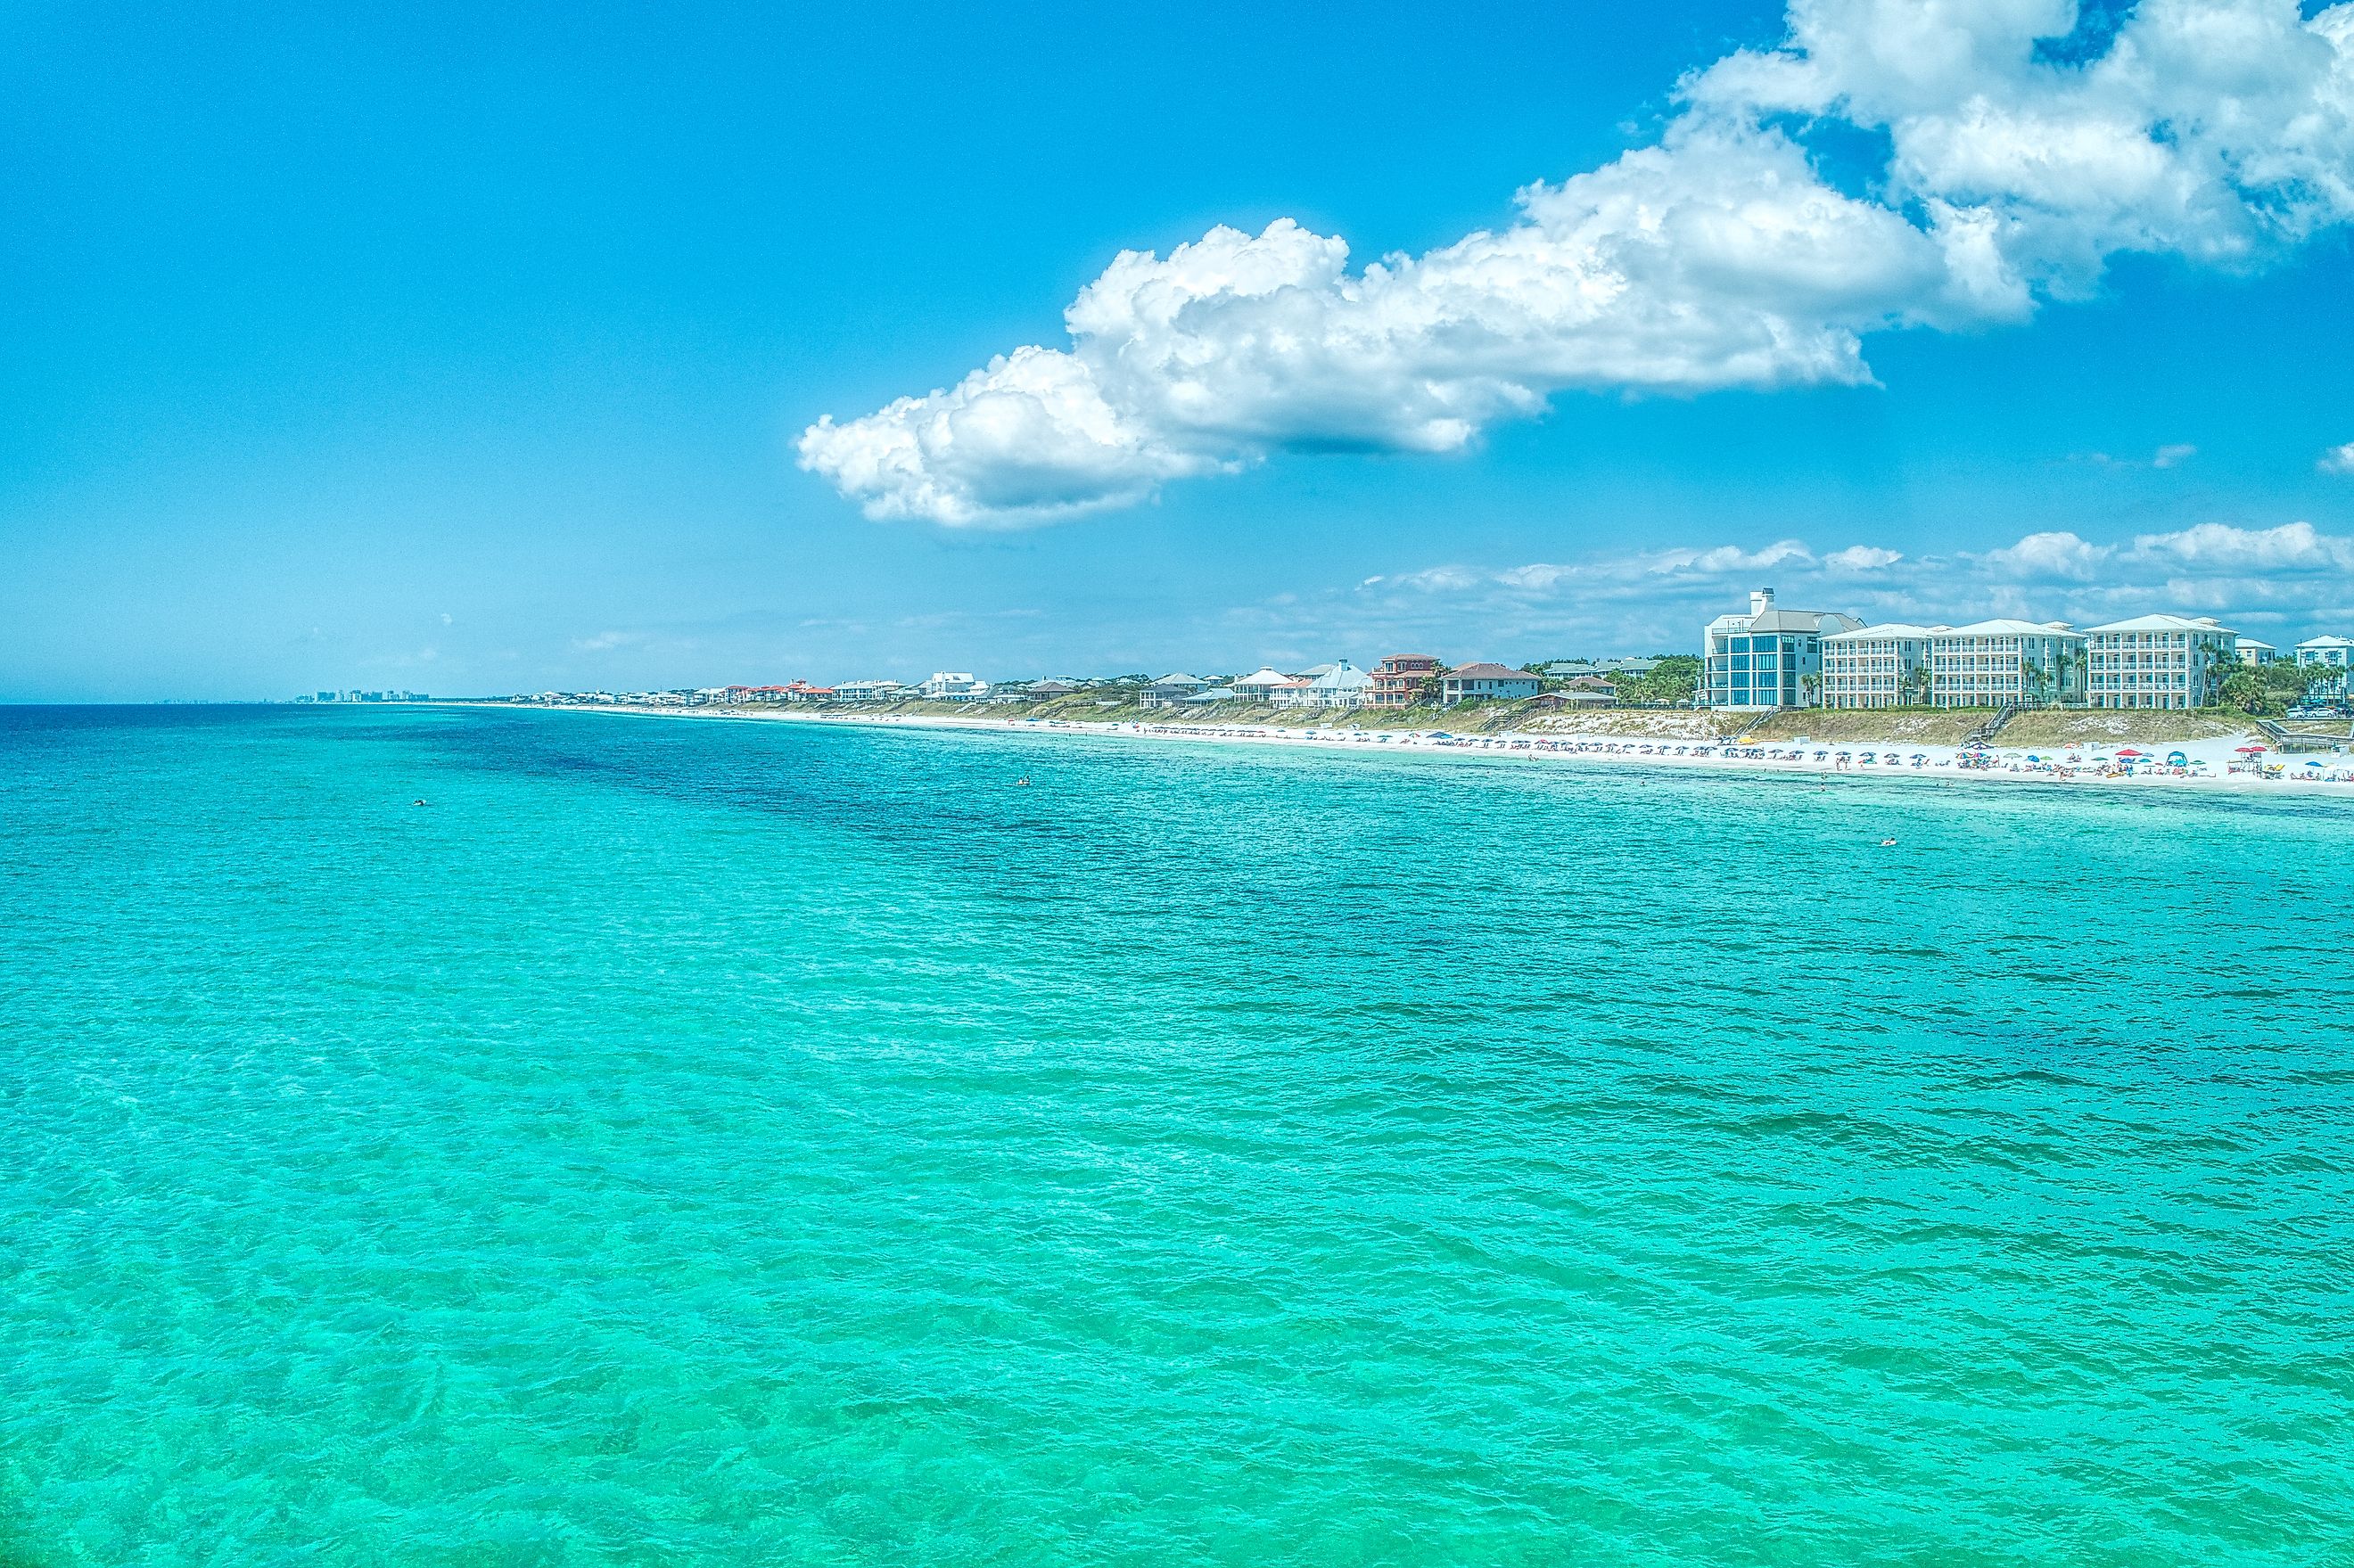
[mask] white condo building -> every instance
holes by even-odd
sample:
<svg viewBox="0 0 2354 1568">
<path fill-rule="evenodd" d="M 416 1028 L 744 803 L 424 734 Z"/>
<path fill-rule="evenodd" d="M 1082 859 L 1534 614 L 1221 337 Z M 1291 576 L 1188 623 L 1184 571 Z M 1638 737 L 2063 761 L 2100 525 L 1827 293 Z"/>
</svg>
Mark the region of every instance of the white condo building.
<svg viewBox="0 0 2354 1568">
<path fill-rule="evenodd" d="M 2094 628 L 2086 633 L 2088 660 L 2087 700 L 2093 707 L 2188 709 L 2212 705 L 2221 679 L 2239 662 L 2239 638 L 2214 620 L 2154 613 Z"/>
<path fill-rule="evenodd" d="M 1822 705 L 1828 708 L 1881 708 L 1928 705 L 1932 641 L 1942 630 L 1903 623 L 1892 623 L 1834 633 L 1821 638 Z"/>
<path fill-rule="evenodd" d="M 2065 706 L 2081 705 L 2084 701 L 2086 636 L 2061 623 L 2037 623 L 2016 620 L 1996 619 L 1934 631 L 1930 647 L 1929 703 L 1939 707 Z"/>
<path fill-rule="evenodd" d="M 2325 635 L 2309 639 L 2297 644 L 2295 660 L 2301 666 L 2321 666 L 2332 673 L 2317 676 L 2306 690 L 2307 697 L 2340 700 L 2348 694 L 2349 666 L 2354 666 L 2354 641 L 2342 637 Z"/>
</svg>

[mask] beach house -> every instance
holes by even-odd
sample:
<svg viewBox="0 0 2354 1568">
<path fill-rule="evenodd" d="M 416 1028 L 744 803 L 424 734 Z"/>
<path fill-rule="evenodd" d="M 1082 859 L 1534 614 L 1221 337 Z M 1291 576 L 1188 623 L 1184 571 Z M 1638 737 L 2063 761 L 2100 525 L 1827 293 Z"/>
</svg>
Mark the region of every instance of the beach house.
<svg viewBox="0 0 2354 1568">
<path fill-rule="evenodd" d="M 1703 705 L 1740 709 L 1768 709 L 1820 705 L 1823 637 L 1860 628 L 1858 618 L 1836 612 L 1787 610 L 1776 607 L 1773 588 L 1752 592 L 1749 613 L 1720 615 L 1705 628 L 1703 675 L 1698 693 Z"/>
<path fill-rule="evenodd" d="M 907 688 L 901 683 L 887 678 L 838 682 L 834 688 L 836 699 L 845 701 L 871 701 L 896 700 L 906 693 Z"/>
<path fill-rule="evenodd" d="M 1157 709 L 1171 706 L 1185 700 L 1207 686 L 1209 682 L 1181 672 L 1168 674 L 1141 687 L 1139 693 L 1139 705 L 1147 709 Z"/>
<path fill-rule="evenodd" d="M 1828 708 L 1861 709 L 1926 705 L 1929 698 L 1932 639 L 1943 629 L 1897 622 L 1832 633 L 1821 638 L 1822 705 Z"/>
<path fill-rule="evenodd" d="M 1384 659 L 1372 672 L 1373 684 L 1372 705 L 1378 706 L 1409 706 L 1416 699 L 1425 683 L 1437 678 L 1442 664 L 1436 656 L 1422 654 L 1394 654 Z"/>
<path fill-rule="evenodd" d="M 924 699 L 938 701 L 972 701 L 987 696 L 989 683 L 977 680 L 970 673 L 936 673 L 918 685 L 917 692 Z"/>
<path fill-rule="evenodd" d="M 2258 666 L 2277 662 L 2281 656 L 2278 647 L 2242 634 L 2235 641 L 2235 653 L 2243 665 Z"/>
<path fill-rule="evenodd" d="M 1468 700 L 1520 700 L 1536 695 L 1543 682 L 1532 673 L 1490 662 L 1474 662 L 1446 673 L 1439 679 L 1439 697 L 1442 705 L 1451 706 Z"/>
<path fill-rule="evenodd" d="M 2152 613 L 2093 628 L 2087 630 L 2087 700 L 2093 707 L 2186 709 L 2212 705 L 2221 680 L 2240 662 L 2237 635 L 2212 619 Z"/>
<path fill-rule="evenodd" d="M 1316 666 L 1296 677 L 1294 684 L 1274 694 L 1277 705 L 1324 709 L 1355 709 L 1370 704 L 1373 686 L 1372 675 L 1343 660 Z"/>
<path fill-rule="evenodd" d="M 1252 673 L 1237 679 L 1231 684 L 1240 700 L 1264 705 L 1284 705 L 1284 694 L 1301 683 L 1294 677 L 1267 666 Z"/>
</svg>

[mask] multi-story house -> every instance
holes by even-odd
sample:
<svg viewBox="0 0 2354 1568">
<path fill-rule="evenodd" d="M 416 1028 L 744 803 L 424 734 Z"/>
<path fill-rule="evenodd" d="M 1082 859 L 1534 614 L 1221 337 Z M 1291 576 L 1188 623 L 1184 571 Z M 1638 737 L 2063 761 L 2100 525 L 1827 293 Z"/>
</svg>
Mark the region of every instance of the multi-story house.
<svg viewBox="0 0 2354 1568">
<path fill-rule="evenodd" d="M 1493 662 L 1473 662 L 1446 673 L 1439 680 L 1440 702 L 1450 706 L 1469 699 L 1517 700 L 1535 696 L 1543 685 L 1541 679 L 1531 673 Z"/>
<path fill-rule="evenodd" d="M 2087 701 L 2094 707 L 2189 709 L 2213 705 L 2221 681 L 2239 663 L 2239 638 L 2211 617 L 2193 619 L 2168 614 L 2151 614 L 2093 628 L 2086 632 L 2088 663 Z"/>
<path fill-rule="evenodd" d="M 1934 631 L 1930 642 L 1929 704 L 1941 707 L 2044 707 L 2082 705 L 2086 692 L 2086 636 L 2059 622 L 2039 623 L 2006 619 L 1995 619 Z"/>
<path fill-rule="evenodd" d="M 1829 634 L 1821 639 L 1823 707 L 1852 709 L 1927 705 L 1930 698 L 1931 641 L 1940 630 L 1904 623 L 1891 623 Z"/>
<path fill-rule="evenodd" d="M 2281 656 L 2276 646 L 2243 635 L 2235 639 L 2235 653 L 2243 665 L 2258 666 L 2277 662 Z"/>
<path fill-rule="evenodd" d="M 1139 694 L 1140 705 L 1147 710 L 1170 706 L 1184 701 L 1204 689 L 1210 683 L 1184 673 L 1172 673 L 1141 688 Z"/>
<path fill-rule="evenodd" d="M 1320 708 L 1352 709 L 1369 705 L 1374 685 L 1371 675 L 1343 659 L 1301 673 L 1296 679 L 1302 683 L 1275 694 L 1278 705 Z"/>
<path fill-rule="evenodd" d="M 1720 616 L 1708 624 L 1704 635 L 1705 659 L 1699 700 L 1707 706 L 1744 709 L 1819 706 L 1822 694 L 1822 638 L 1860 628 L 1861 620 L 1842 613 L 1786 610 L 1776 607 L 1772 588 L 1753 591 L 1749 614 Z"/>
<path fill-rule="evenodd" d="M 1412 705 L 1426 682 L 1436 680 L 1441 668 L 1440 661 L 1434 656 L 1419 654 L 1395 654 L 1384 659 L 1372 673 L 1373 689 L 1370 703 L 1375 706 L 1404 706 Z"/>
<path fill-rule="evenodd" d="M 936 673 L 918 685 L 918 694 L 928 700 L 970 701 L 985 697 L 989 690 L 988 683 L 978 680 L 970 673 Z"/>
<path fill-rule="evenodd" d="M 2322 671 L 2306 688 L 2307 697 L 2338 702 L 2348 695 L 2349 684 L 2349 664 L 2354 664 L 2354 641 L 2325 634 L 2298 643 L 2295 656 L 2299 666 L 2318 666 Z"/>
</svg>

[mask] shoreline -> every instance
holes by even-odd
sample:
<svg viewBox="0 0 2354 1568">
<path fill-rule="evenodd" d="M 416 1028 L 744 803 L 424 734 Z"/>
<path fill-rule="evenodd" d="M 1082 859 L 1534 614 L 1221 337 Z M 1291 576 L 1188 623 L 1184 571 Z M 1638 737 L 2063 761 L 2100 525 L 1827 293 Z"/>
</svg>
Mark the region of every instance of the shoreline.
<svg viewBox="0 0 2354 1568">
<path fill-rule="evenodd" d="M 2166 744 L 2157 759 L 2179 753 L 2190 766 L 2118 768 L 2111 747 L 1989 747 L 1990 765 L 1962 765 L 1966 748 L 1927 744 L 1791 741 L 1738 745 L 1670 737 L 1657 739 L 1560 731 L 1506 731 L 1490 735 L 1455 736 L 1444 731 L 1322 730 L 1280 726 L 907 715 L 825 714 L 612 705 L 580 707 L 508 702 L 447 704 L 451 707 L 600 713 L 657 718 L 1040 735 L 1068 735 L 1207 744 L 1271 746 L 1321 755 L 1405 754 L 1442 758 L 1649 765 L 1738 773 L 2024 783 L 2067 789 L 2114 788 L 2354 799 L 2354 756 L 2332 757 L 2313 767 L 2269 750 L 2264 755 L 2276 775 L 2231 770 L 2239 747 L 2264 743 L 2253 734 Z"/>
</svg>

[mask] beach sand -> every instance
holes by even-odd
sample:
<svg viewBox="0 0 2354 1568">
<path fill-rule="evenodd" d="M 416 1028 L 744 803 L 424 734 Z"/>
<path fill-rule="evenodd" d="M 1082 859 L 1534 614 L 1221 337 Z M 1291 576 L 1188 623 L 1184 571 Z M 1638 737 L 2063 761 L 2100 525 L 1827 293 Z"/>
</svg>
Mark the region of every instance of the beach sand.
<svg viewBox="0 0 2354 1568">
<path fill-rule="evenodd" d="M 1730 771 L 1923 779 L 2014 782 L 2062 787 L 2354 796 L 2354 755 L 2295 756 L 2278 753 L 2254 733 L 2137 747 L 2090 746 L 2051 748 L 1995 745 L 1975 755 L 1954 746 L 1817 742 L 1804 739 L 1731 745 L 1676 737 L 1648 738 L 1555 730 L 1458 736 L 1442 730 L 1374 731 L 1233 725 L 920 715 L 715 707 L 678 708 L 599 704 L 586 711 L 672 718 L 1086 736 L 1199 744 L 1271 746 L 1324 755 L 1377 754 L 1522 759 L 1534 763 L 1637 764 Z M 504 703 L 475 705 L 536 707 L 552 705 Z M 2126 748 L 2150 754 L 2128 759 L 2118 754 Z M 2242 747 L 2266 747 L 2252 758 Z"/>
</svg>

